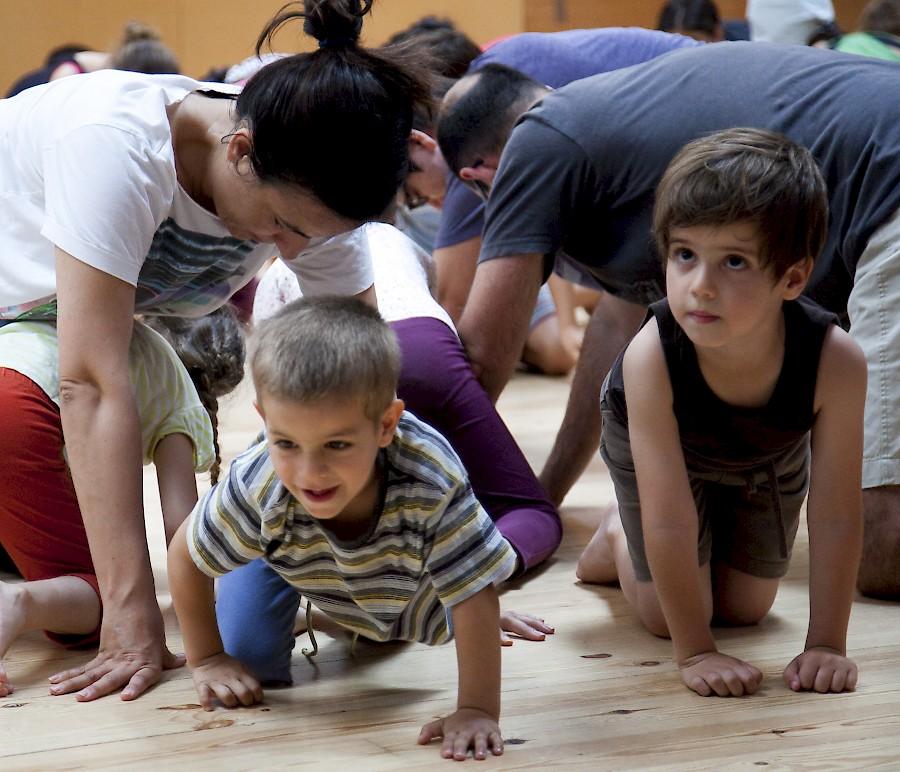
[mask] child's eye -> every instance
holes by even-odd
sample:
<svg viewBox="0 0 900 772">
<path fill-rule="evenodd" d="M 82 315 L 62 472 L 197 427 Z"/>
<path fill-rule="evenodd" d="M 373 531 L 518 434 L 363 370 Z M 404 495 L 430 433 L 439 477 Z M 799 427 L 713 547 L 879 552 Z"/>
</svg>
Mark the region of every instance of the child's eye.
<svg viewBox="0 0 900 772">
<path fill-rule="evenodd" d="M 273 443 L 275 447 L 281 450 L 292 450 L 297 448 L 296 444 L 288 440 L 282 440 L 277 440 Z"/>
<path fill-rule="evenodd" d="M 729 268 L 736 269 L 745 268 L 748 264 L 746 258 L 738 255 L 729 255 L 726 259 L 726 263 Z"/>
<path fill-rule="evenodd" d="M 690 249 L 684 248 L 677 248 L 672 251 L 671 259 L 677 262 L 688 262 L 694 258 L 694 253 Z"/>
<path fill-rule="evenodd" d="M 338 441 L 337 440 L 326 443 L 326 448 L 333 450 L 343 450 L 347 449 L 352 446 L 349 442 L 343 441 Z"/>
</svg>

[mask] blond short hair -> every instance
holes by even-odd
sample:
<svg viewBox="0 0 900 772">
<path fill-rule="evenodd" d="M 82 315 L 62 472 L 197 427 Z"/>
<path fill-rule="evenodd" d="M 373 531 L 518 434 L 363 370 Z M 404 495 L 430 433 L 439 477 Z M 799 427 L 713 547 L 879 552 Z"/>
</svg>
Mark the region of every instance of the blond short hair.
<svg viewBox="0 0 900 772">
<path fill-rule="evenodd" d="M 257 394 L 304 403 L 316 402 L 324 398 L 344 399 L 361 398 L 367 417 L 376 421 L 395 398 L 400 369 L 400 352 L 396 337 L 376 309 L 356 298 L 321 296 L 300 299 L 286 306 L 273 316 L 259 325 L 251 340 L 250 368 Z"/>
</svg>

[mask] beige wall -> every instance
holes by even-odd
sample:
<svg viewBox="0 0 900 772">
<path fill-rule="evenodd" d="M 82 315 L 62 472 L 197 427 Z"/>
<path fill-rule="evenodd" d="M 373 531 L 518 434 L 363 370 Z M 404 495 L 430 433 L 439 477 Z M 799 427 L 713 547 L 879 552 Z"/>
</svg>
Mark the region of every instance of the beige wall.
<svg viewBox="0 0 900 772">
<path fill-rule="evenodd" d="M 551 30 L 589 26 L 637 26 L 654 27 L 664 0 L 525 0 L 525 29 Z M 855 28 L 859 12 L 868 0 L 833 0 L 839 22 L 846 30 Z M 723 18 L 743 18 L 747 0 L 715 0 Z"/>
<path fill-rule="evenodd" d="M 284 4 L 278 0 L 0 0 L 0 28 L 3 32 L 3 42 L 0 46 L 0 89 L 3 93 L 19 75 L 40 65 L 50 48 L 72 41 L 104 50 L 115 47 L 126 21 L 136 19 L 156 27 L 176 54 L 186 75 L 198 76 L 212 67 L 235 63 L 251 53 L 258 33 L 270 16 Z M 524 0 L 378 0 L 364 28 L 364 40 L 376 44 L 423 15 L 430 13 L 451 17 L 480 44 L 503 34 L 523 31 Z M 278 45 L 285 50 L 295 50 L 308 43 L 299 32 L 301 24 L 297 23 L 278 38 Z"/>
<path fill-rule="evenodd" d="M 3 43 L 0 47 L 0 90 L 4 91 L 21 74 L 40 65 L 47 51 L 60 43 L 77 42 L 101 49 L 114 48 L 126 22 L 134 18 L 156 27 L 176 53 L 186 74 L 198 76 L 213 66 L 230 65 L 248 55 L 264 22 L 283 4 L 276 0 L 0 0 L 0 28 L 3 32 Z M 584 26 L 653 25 L 662 0 L 378 0 L 364 30 L 366 41 L 376 44 L 426 13 L 450 17 L 480 44 L 500 35 L 529 30 L 550 30 Z M 851 29 L 865 0 L 835 0 L 840 23 Z M 302 43 L 298 25 L 278 38 L 278 48 L 295 51 Z M 740 17 L 745 4 L 743 0 L 718 0 L 725 17 Z"/>
</svg>

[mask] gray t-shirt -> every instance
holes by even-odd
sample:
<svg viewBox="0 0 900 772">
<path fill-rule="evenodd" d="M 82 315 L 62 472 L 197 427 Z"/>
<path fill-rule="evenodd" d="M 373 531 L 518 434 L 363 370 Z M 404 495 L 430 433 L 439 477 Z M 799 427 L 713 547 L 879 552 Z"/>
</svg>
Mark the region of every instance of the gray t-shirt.
<svg viewBox="0 0 900 772">
<path fill-rule="evenodd" d="M 537 252 L 545 255 L 545 273 L 549 275 L 558 251 L 588 272 L 602 287 L 624 299 L 646 304 L 663 296 L 663 270 L 652 243 L 650 225 L 655 187 L 672 157 L 688 141 L 719 129 L 748 126 L 778 130 L 813 151 L 828 184 L 831 213 L 828 241 L 813 275 L 809 294 L 834 311 L 844 310 L 857 261 L 870 236 L 900 205 L 900 100 L 893 98 L 900 86 L 900 69 L 895 64 L 808 48 L 751 43 L 725 43 L 678 51 L 648 63 L 578 81 L 553 92 L 519 121 L 504 151 L 488 207 L 481 259 Z"/>
<path fill-rule="evenodd" d="M 511 36 L 491 46 L 469 65 L 468 75 L 492 63 L 504 65 L 518 70 L 546 86 L 557 88 L 579 79 L 641 63 L 678 49 L 703 45 L 689 37 L 638 28 L 599 28 L 570 30 L 548 33 L 523 33 Z M 449 247 L 482 235 L 484 223 L 484 203 L 454 175 L 450 175 L 441 213 L 440 225 L 433 248 Z"/>
</svg>

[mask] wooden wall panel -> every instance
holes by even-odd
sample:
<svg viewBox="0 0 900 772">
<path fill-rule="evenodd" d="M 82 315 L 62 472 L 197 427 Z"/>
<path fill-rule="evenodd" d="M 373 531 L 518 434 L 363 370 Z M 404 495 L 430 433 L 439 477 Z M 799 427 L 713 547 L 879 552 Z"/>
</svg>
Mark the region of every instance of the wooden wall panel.
<svg viewBox="0 0 900 772">
<path fill-rule="evenodd" d="M 167 41 L 174 41 L 177 30 L 177 0 L 65 0 L 0 0 L 0 28 L 3 36 L 0 48 L 0 96 L 22 74 L 41 65 L 48 51 L 59 45 L 72 42 L 87 45 L 101 50 L 114 48 L 119 42 L 124 25 L 130 20 L 137 19 L 156 27 Z"/>
<path fill-rule="evenodd" d="M 197 76 L 214 67 L 236 62 L 248 55 L 264 22 L 283 4 L 278 0 L 0 0 L 0 29 L 3 33 L 3 44 L 0 48 L 0 89 L 4 90 L 21 74 L 40 65 L 48 49 L 66 42 L 79 42 L 104 50 L 115 46 L 125 23 L 134 18 L 155 26 L 175 52 L 187 74 Z M 377 0 L 373 15 L 366 21 L 365 40 L 371 44 L 380 44 L 392 33 L 427 13 L 450 17 L 479 43 L 507 34 L 528 30 L 548 30 L 595 26 L 653 26 L 662 0 Z M 835 0 L 839 21 L 845 28 L 852 29 L 866 0 Z M 718 0 L 724 17 L 742 16 L 745 0 Z M 297 51 L 303 41 L 295 28 L 278 38 L 278 47 Z"/>
<path fill-rule="evenodd" d="M 654 27 L 664 0 L 525 0 L 525 29 L 536 31 L 549 31 L 584 27 L 605 26 L 635 26 Z M 855 29 L 860 11 L 868 0 L 833 0 L 838 20 L 844 29 Z M 741 18 L 745 14 L 746 0 L 716 0 L 723 18 Z"/>
<path fill-rule="evenodd" d="M 118 42 L 123 26 L 128 20 L 137 19 L 156 27 L 176 54 L 186 75 L 199 76 L 213 66 L 223 66 L 240 60 L 251 53 L 259 31 L 271 15 L 284 4 L 278 0 L 0 0 L 0 29 L 4 35 L 0 50 L 0 94 L 24 72 L 40 66 L 49 49 L 67 42 L 78 42 L 100 49 L 111 49 Z M 498 36 L 524 30 L 524 0 L 488 0 L 490 7 L 487 13 L 485 0 L 378 0 L 364 28 L 364 39 L 371 44 L 379 44 L 396 31 L 428 13 L 450 17 L 477 42 L 483 43 Z M 286 50 L 300 50 L 307 43 L 297 24 L 276 39 L 278 46 Z"/>
</svg>

